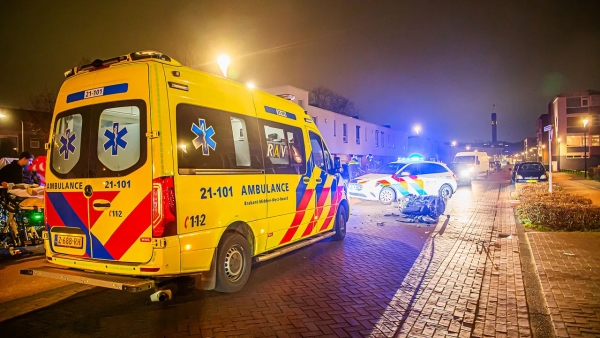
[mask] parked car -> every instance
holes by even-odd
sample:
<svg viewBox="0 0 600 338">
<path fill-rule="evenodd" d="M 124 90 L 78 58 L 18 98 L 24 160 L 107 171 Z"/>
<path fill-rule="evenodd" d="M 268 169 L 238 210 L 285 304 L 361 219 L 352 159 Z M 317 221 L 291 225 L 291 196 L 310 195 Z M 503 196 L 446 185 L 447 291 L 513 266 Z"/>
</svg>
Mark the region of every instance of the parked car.
<svg viewBox="0 0 600 338">
<path fill-rule="evenodd" d="M 545 168 L 543 164 L 539 162 L 523 162 L 513 171 L 514 177 L 514 182 L 519 183 L 528 183 L 543 182 L 548 181 L 548 176 Z"/>
<path fill-rule="evenodd" d="M 444 164 L 436 162 L 424 161 L 408 162 L 394 161 L 380 168 L 374 173 L 361 176 L 356 179 L 352 180 L 348 188 L 348 192 L 351 197 L 367 200 L 378 201 L 383 204 L 390 204 L 398 199 L 399 197 L 411 194 L 416 195 L 438 195 L 449 199 L 457 189 L 457 182 L 456 175 Z"/>
</svg>

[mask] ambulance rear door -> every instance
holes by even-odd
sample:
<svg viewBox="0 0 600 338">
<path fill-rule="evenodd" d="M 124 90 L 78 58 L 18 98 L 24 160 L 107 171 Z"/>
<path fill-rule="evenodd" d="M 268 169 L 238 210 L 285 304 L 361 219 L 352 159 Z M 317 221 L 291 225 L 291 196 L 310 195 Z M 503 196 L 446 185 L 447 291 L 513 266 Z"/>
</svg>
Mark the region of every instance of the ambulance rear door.
<svg viewBox="0 0 600 338">
<path fill-rule="evenodd" d="M 99 96 L 93 107 L 90 121 L 89 168 L 89 186 L 92 194 L 88 191 L 89 225 L 92 242 L 92 257 L 96 259 L 141 263 L 150 261 L 152 254 L 152 173 L 151 146 L 146 134 L 149 128 L 150 120 L 148 64 L 141 63 L 117 67 L 112 67 L 97 73 L 94 88 L 108 88 L 119 86 L 127 92 L 121 97 L 107 95 Z"/>
<path fill-rule="evenodd" d="M 148 129 L 150 111 L 149 107 L 148 68 L 147 63 L 134 63 L 128 65 L 111 67 L 92 73 L 74 77 L 64 84 L 57 102 L 57 110 L 62 112 L 57 115 L 54 122 L 53 140 L 50 155 L 46 208 L 47 222 L 51 230 L 51 248 L 56 253 L 106 260 L 141 263 L 150 261 L 152 254 L 152 172 L 150 144 L 146 136 Z M 82 244 L 77 238 L 84 239 Z"/>
</svg>

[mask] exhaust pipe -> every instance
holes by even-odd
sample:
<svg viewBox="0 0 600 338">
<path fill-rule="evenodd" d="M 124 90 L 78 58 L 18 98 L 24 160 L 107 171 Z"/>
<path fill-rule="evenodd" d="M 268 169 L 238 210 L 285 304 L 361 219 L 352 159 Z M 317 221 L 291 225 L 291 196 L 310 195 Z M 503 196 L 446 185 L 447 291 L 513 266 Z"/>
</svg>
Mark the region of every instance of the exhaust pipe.
<svg viewBox="0 0 600 338">
<path fill-rule="evenodd" d="M 162 288 L 150 295 L 150 298 L 152 302 L 164 302 L 173 298 L 173 293 L 177 290 L 175 286 L 175 290 L 172 286 L 167 286 Z"/>
<path fill-rule="evenodd" d="M 172 294 L 171 290 L 167 290 L 160 290 L 154 293 L 150 296 L 151 301 L 154 302 L 164 302 L 168 300 L 172 299 Z"/>
</svg>

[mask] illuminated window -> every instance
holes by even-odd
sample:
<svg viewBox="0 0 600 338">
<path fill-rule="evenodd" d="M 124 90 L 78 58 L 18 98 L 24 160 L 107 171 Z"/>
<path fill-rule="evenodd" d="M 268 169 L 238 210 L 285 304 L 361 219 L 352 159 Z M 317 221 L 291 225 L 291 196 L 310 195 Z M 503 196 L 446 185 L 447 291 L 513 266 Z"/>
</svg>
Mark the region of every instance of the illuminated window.
<svg viewBox="0 0 600 338">
<path fill-rule="evenodd" d="M 600 146 L 600 135 L 592 135 L 591 138 L 591 146 Z"/>
<path fill-rule="evenodd" d="M 583 146 L 583 136 L 569 135 L 566 138 L 567 147 L 568 146 Z"/>
</svg>

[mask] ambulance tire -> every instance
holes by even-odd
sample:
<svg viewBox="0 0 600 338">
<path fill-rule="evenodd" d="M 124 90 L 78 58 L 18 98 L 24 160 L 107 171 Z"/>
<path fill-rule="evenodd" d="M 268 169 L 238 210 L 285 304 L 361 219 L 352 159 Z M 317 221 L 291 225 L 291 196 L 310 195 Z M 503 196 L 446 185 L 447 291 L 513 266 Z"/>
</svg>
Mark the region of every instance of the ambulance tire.
<svg viewBox="0 0 600 338">
<path fill-rule="evenodd" d="M 397 198 L 396 193 L 394 189 L 389 187 L 385 187 L 380 191 L 379 196 L 379 202 L 384 205 L 389 205 L 398 199 Z"/>
<path fill-rule="evenodd" d="M 344 239 L 346 234 L 346 230 L 347 226 L 346 221 L 347 220 L 345 207 L 341 204 L 336 215 L 334 230 L 335 228 L 335 235 L 331 237 L 335 241 L 340 241 Z"/>
<path fill-rule="evenodd" d="M 241 290 L 246 283 L 250 275 L 251 265 L 252 261 L 251 256 L 251 250 L 249 242 L 240 234 L 236 232 L 226 232 L 219 245 L 217 253 L 216 272 L 216 281 L 215 290 L 219 292 L 228 293 L 232 293 Z"/>
</svg>

